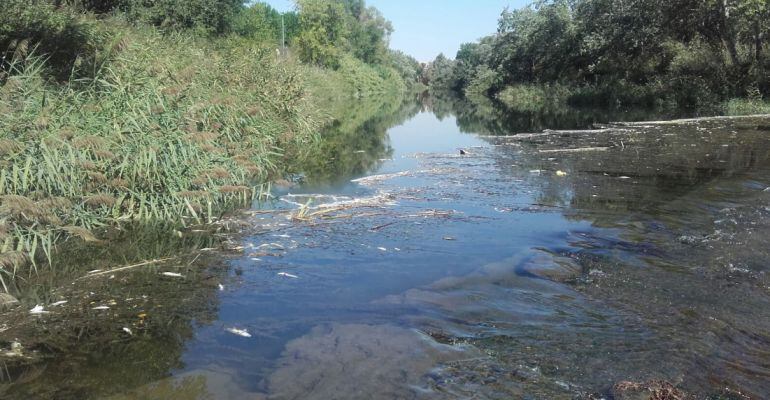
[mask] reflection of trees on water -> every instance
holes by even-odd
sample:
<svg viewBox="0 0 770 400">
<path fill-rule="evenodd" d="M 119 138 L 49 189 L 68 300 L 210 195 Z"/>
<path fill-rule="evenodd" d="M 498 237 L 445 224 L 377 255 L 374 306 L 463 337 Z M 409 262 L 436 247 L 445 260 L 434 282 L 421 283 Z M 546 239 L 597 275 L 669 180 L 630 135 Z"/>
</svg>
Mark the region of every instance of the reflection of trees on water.
<svg viewBox="0 0 770 400">
<path fill-rule="evenodd" d="M 388 142 L 387 132 L 389 128 L 399 125 L 416 115 L 420 110 L 420 104 L 412 99 L 405 101 L 399 96 L 379 98 L 368 98 L 352 104 L 350 108 L 345 109 L 343 115 L 337 117 L 334 123 L 322 133 L 322 141 L 319 150 L 301 165 L 297 168 L 306 174 L 309 182 L 316 183 L 322 182 L 327 183 L 344 181 L 376 168 L 383 160 L 391 157 L 393 151 Z"/>
<path fill-rule="evenodd" d="M 528 111 L 511 109 L 498 102 L 485 97 L 461 97 L 451 92 L 432 92 L 422 98 L 424 107 L 434 112 L 440 120 L 452 114 L 457 118 L 458 125 L 462 132 L 492 135 L 504 135 L 520 133 L 540 132 L 546 129 L 580 129 L 591 128 L 594 124 L 615 121 L 633 121 L 649 119 L 669 119 L 680 114 L 656 110 L 642 109 L 619 110 L 575 108 L 562 104 L 550 104 L 540 109 Z"/>
</svg>

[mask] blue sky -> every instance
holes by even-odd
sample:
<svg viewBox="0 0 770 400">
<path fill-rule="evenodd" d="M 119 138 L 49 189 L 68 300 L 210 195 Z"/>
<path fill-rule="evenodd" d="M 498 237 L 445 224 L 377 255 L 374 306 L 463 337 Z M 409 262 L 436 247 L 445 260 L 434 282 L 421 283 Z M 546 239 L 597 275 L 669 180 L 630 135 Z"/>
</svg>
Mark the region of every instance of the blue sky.
<svg viewBox="0 0 770 400">
<path fill-rule="evenodd" d="M 495 32 L 499 15 L 505 7 L 518 8 L 529 4 L 532 0 L 367 0 L 367 4 L 377 7 L 393 24 L 395 31 L 391 38 L 391 48 L 402 50 L 422 61 L 429 61 L 442 52 L 450 58 L 454 57 L 461 43 L 474 41 L 481 37 Z M 290 0 L 265 0 L 280 11 L 292 10 L 295 4 Z"/>
</svg>

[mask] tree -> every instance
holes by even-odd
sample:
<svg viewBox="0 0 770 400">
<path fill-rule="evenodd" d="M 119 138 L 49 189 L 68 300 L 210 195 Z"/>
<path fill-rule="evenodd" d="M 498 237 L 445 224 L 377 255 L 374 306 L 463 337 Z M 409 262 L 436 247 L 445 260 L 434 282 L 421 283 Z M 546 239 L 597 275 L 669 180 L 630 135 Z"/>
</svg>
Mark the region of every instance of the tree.
<svg viewBox="0 0 770 400">
<path fill-rule="evenodd" d="M 335 68 L 339 66 L 342 51 L 346 46 L 349 31 L 345 19 L 346 12 L 344 6 L 341 2 L 333 0 L 297 0 L 297 6 L 300 18 L 300 31 L 297 38 L 300 57 L 303 61 L 318 65 Z"/>
</svg>

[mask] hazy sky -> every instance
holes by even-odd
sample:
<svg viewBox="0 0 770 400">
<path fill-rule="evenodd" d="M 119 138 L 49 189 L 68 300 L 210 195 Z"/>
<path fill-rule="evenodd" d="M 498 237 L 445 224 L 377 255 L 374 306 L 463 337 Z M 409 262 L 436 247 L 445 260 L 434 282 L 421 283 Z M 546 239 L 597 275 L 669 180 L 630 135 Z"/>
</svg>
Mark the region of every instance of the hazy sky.
<svg viewBox="0 0 770 400">
<path fill-rule="evenodd" d="M 367 0 L 367 4 L 377 7 L 388 20 L 392 21 L 395 31 L 391 38 L 391 48 L 402 50 L 422 61 L 430 61 L 440 52 L 452 58 L 454 57 L 461 43 L 470 42 L 496 31 L 498 18 L 504 7 L 517 8 L 530 4 L 532 0 Z M 265 0 L 280 11 L 293 10 L 293 0 Z"/>
</svg>

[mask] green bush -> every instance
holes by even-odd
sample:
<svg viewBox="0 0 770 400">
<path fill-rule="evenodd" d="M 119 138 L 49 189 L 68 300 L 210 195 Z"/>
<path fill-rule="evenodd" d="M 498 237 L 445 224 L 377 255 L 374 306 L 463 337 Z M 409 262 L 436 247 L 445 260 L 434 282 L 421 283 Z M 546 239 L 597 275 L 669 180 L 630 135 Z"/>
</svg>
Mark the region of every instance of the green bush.
<svg viewBox="0 0 770 400">
<path fill-rule="evenodd" d="M 476 70 L 470 82 L 465 90 L 465 94 L 469 96 L 476 95 L 489 95 L 491 91 L 495 89 L 500 84 L 501 79 L 498 73 L 490 68 L 486 65 L 480 65 Z"/>
<path fill-rule="evenodd" d="M 69 7 L 55 7 L 50 1 L 36 0 L 4 0 L 0 5 L 0 54 L 2 54 L 2 70 L 7 74 L 11 64 L 20 62 L 32 54 L 47 58 L 46 66 L 60 79 L 65 79 L 74 74 L 89 73 L 98 61 L 100 49 L 109 37 L 109 33 L 105 26 Z"/>
<path fill-rule="evenodd" d="M 173 29 L 194 29 L 205 34 L 220 34 L 229 31 L 234 17 L 242 6 L 242 0 L 122 0 L 121 7 L 127 14 L 131 20 L 146 22 L 162 28 Z"/>
</svg>

